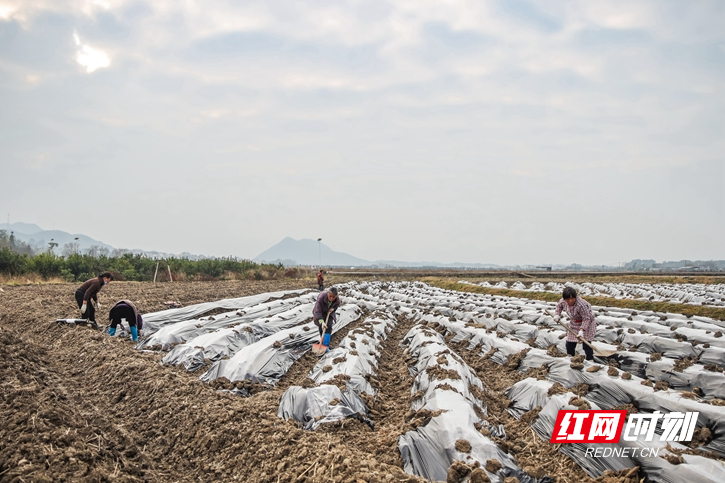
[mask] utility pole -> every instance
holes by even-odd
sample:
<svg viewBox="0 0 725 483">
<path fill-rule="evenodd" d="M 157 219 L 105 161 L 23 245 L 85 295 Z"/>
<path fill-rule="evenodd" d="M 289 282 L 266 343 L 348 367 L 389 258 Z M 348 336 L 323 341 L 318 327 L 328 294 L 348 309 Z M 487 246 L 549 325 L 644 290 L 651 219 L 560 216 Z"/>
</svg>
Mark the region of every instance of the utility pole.
<svg viewBox="0 0 725 483">
<path fill-rule="evenodd" d="M 322 238 L 319 238 L 317 239 L 318 243 L 319 261 L 318 269 L 321 269 L 321 242 Z"/>
</svg>

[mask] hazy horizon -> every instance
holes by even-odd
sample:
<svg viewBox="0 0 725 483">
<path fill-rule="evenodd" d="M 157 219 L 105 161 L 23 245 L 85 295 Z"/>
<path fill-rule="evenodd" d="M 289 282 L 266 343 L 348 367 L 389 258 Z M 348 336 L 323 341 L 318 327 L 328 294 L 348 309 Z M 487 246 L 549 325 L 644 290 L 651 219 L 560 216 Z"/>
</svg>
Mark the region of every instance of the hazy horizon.
<svg viewBox="0 0 725 483">
<path fill-rule="evenodd" d="M 331 248 L 368 260 L 433 261 L 508 265 L 555 264 L 613 265 L 634 259 L 725 259 L 725 7 L 721 2 L 547 2 L 529 1 L 433 2 L 297 2 L 293 4 L 114 0 L 3 0 L 0 4 L 0 170 L 0 228 L 7 218 L 89 236 L 115 247 L 252 258 L 286 237 L 321 239 Z"/>
</svg>

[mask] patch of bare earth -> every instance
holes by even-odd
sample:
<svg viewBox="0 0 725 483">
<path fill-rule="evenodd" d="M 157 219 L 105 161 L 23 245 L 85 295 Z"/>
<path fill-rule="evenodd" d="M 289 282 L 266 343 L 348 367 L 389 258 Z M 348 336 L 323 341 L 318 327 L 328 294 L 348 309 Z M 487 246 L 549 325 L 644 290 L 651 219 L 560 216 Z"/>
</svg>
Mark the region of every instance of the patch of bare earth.
<svg viewBox="0 0 725 483">
<path fill-rule="evenodd" d="M 398 466 L 392 467 L 376 459 L 376 453 L 346 442 L 346 433 L 303 431 L 297 424 L 280 420 L 276 415 L 282 388 L 262 391 L 248 399 L 218 392 L 181 368 L 159 365 L 162 354 L 139 353 L 130 342 L 106 336 L 92 329 L 55 324 L 54 319 L 79 316 L 73 297 L 76 284 L 6 287 L 0 293 L 0 320 L 2 388 L 0 407 L 3 424 L 0 428 L 0 481 L 283 481 L 310 482 L 363 480 L 369 482 L 409 479 Z M 174 299 L 183 305 L 285 289 L 302 288 L 308 281 L 236 282 L 172 283 L 112 283 L 99 294 L 106 313 L 112 303 L 125 297 L 135 302 L 143 313 L 164 309 L 163 302 Z"/>
</svg>

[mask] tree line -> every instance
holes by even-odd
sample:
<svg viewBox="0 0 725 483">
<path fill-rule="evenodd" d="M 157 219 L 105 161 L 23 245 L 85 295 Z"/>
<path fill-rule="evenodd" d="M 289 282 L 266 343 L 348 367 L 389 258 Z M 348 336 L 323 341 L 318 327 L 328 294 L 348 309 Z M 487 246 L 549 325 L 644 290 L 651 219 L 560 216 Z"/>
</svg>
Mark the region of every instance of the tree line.
<svg viewBox="0 0 725 483">
<path fill-rule="evenodd" d="M 304 269 L 286 269 L 280 264 L 261 264 L 248 260 L 233 257 L 192 260 L 185 258 L 170 258 L 159 260 L 140 255 L 118 251 L 110 254 L 106 251 L 87 253 L 65 250 L 63 255 L 56 255 L 50 246 L 47 251 L 36 253 L 32 248 L 8 235 L 4 230 L 0 230 L 0 274 L 11 277 L 16 277 L 29 274 L 37 274 L 45 280 L 59 278 L 69 282 L 79 282 L 95 277 L 103 271 L 110 271 L 118 280 L 135 281 L 153 281 L 155 276 L 157 281 L 180 280 L 214 280 L 232 278 L 270 279 L 275 278 L 298 278 L 309 275 Z"/>
</svg>

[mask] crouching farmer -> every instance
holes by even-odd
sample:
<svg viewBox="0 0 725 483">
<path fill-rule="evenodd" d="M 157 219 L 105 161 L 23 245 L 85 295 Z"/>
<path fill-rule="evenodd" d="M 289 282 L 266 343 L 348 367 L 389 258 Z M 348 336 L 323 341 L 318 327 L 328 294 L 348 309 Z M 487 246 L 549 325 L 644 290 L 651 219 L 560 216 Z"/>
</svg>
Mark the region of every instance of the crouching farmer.
<svg viewBox="0 0 725 483">
<path fill-rule="evenodd" d="M 589 303 L 577 295 L 576 289 L 567 286 L 563 291 L 562 298 L 559 302 L 556 308 L 555 320 L 559 322 L 561 313 L 564 309 L 570 317 L 570 326 L 571 331 L 567 331 L 566 344 L 566 350 L 568 355 L 574 356 L 576 347 L 579 340 L 577 336 L 589 342 L 593 341 L 596 331 L 596 323 L 594 314 Z M 586 360 L 593 360 L 593 350 L 588 344 L 583 344 L 583 348 L 586 355 Z"/>
<path fill-rule="evenodd" d="M 112 307 L 109 313 L 109 319 L 111 322 L 108 332 L 110 336 L 114 336 L 116 332 L 116 328 L 124 320 L 129 324 L 131 335 L 133 341 L 138 341 L 138 334 L 143 325 L 143 320 L 136 307 L 130 300 L 121 300 Z"/>
<path fill-rule="evenodd" d="M 333 324 L 336 319 L 336 311 L 340 304 L 337 288 L 332 286 L 328 291 L 324 291 L 319 294 L 317 301 L 313 309 L 314 322 L 318 327 L 319 332 L 323 345 L 329 347 Z M 327 319 L 327 325 L 324 324 Z"/>
<path fill-rule="evenodd" d="M 96 278 L 90 279 L 83 283 L 75 292 L 75 298 L 77 302 L 83 318 L 84 318 L 95 323 L 95 309 L 92 303 L 92 301 L 96 302 L 99 310 L 100 308 L 100 304 L 97 297 L 99 291 L 114 278 L 110 272 L 104 272 Z"/>
</svg>

